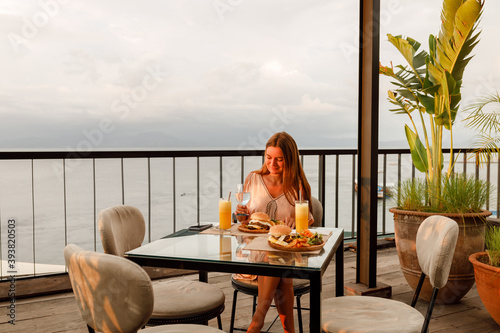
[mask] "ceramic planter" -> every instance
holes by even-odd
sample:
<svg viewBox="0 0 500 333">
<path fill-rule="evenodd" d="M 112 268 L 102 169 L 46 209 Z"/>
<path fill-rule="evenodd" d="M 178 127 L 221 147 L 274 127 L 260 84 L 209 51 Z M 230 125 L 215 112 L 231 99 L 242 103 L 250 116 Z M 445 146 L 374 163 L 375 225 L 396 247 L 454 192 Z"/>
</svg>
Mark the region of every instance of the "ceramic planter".
<svg viewBox="0 0 500 333">
<path fill-rule="evenodd" d="M 500 268 L 483 263 L 480 259 L 483 257 L 487 258 L 487 252 L 473 253 L 469 258 L 474 268 L 476 286 L 480 297 L 485 307 L 495 321 L 500 325 Z"/>
<path fill-rule="evenodd" d="M 444 304 L 450 304 L 455 303 L 465 296 L 474 284 L 474 268 L 468 259 L 471 254 L 478 252 L 484 251 L 484 243 L 485 225 L 486 217 L 492 214 L 488 211 L 476 214 L 454 214 L 432 213 L 400 210 L 392 207 L 390 210 L 394 215 L 396 247 L 402 271 L 409 285 L 414 289 L 416 288 L 421 272 L 416 252 L 416 236 L 418 228 L 425 218 L 435 215 L 439 215 L 448 217 L 456 221 L 460 230 L 450 272 L 448 283 L 438 293 L 437 303 Z M 427 277 L 419 297 L 429 302 L 431 297 L 432 289 Z"/>
</svg>

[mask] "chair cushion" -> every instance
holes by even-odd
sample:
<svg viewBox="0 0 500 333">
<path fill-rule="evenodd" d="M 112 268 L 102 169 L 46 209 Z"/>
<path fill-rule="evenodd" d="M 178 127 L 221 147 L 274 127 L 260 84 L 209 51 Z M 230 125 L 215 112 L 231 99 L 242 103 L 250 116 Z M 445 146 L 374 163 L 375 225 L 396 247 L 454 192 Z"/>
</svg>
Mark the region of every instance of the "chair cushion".
<svg viewBox="0 0 500 333">
<path fill-rule="evenodd" d="M 418 260 L 422 271 L 427 275 L 432 286 L 439 288 L 444 287 L 447 282 L 459 232 L 459 228 L 457 222 L 445 216 L 430 216 L 423 221 L 419 227 L 416 239 L 416 247 Z"/>
<path fill-rule="evenodd" d="M 225 300 L 225 295 L 220 289 L 210 284 L 196 281 L 177 280 L 175 281 L 158 281 L 158 283 L 153 283 L 154 298 L 154 308 L 151 318 L 160 318 L 171 319 L 188 317 L 201 315 L 224 304 Z"/>
<path fill-rule="evenodd" d="M 165 325 L 152 327 L 148 327 L 139 331 L 140 333 L 144 332 L 147 333 L 163 333 L 161 332 L 168 333 L 212 333 L 225 332 L 215 328 L 203 325 L 187 324 L 174 324 L 172 325 Z"/>
<path fill-rule="evenodd" d="M 324 332 L 361 333 L 361 332 L 382 333 L 421 332 L 422 326 L 424 321 L 424 317 L 419 311 L 404 303 L 394 300 L 376 297 L 364 296 L 345 296 L 328 299 L 323 301 L 322 322 L 322 328 Z"/>
</svg>

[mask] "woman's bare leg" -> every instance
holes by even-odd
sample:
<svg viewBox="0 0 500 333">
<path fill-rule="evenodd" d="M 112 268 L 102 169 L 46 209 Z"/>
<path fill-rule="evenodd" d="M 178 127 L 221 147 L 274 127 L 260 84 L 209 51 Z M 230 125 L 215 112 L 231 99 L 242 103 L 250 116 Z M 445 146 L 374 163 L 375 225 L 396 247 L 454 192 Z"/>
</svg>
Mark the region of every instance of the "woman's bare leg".
<svg viewBox="0 0 500 333">
<path fill-rule="evenodd" d="M 280 282 L 277 287 L 277 290 L 275 294 L 275 304 L 277 308 L 285 333 L 295 333 L 294 325 L 293 310 L 294 305 L 294 301 L 293 280 L 290 278 L 282 278 Z"/>
<path fill-rule="evenodd" d="M 276 290 L 281 279 L 280 277 L 258 276 L 258 300 L 256 310 L 251 323 L 246 333 L 255 333 L 260 332 L 264 324 L 265 318 L 269 308 L 275 296 Z"/>
</svg>

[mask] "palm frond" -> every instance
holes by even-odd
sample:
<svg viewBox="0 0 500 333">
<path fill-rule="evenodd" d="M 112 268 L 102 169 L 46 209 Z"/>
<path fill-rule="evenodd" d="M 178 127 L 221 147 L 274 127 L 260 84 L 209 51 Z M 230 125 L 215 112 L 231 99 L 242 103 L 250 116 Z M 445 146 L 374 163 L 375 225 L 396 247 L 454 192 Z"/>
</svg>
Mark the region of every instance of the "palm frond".
<svg viewBox="0 0 500 333">
<path fill-rule="evenodd" d="M 466 127 L 474 128 L 481 133 L 485 133 L 500 132 L 500 95 L 497 93 L 482 96 L 478 98 L 464 109 L 464 112 L 471 112 L 464 120 L 466 123 Z M 490 109 L 486 110 L 489 106 L 493 107 Z"/>
<path fill-rule="evenodd" d="M 473 145 L 474 149 L 473 149 L 472 153 L 477 156 L 477 163 L 481 165 L 489 160 L 493 160 L 492 159 L 493 154 L 500 154 L 500 137 L 495 137 L 488 135 L 483 134 L 475 141 Z"/>
</svg>

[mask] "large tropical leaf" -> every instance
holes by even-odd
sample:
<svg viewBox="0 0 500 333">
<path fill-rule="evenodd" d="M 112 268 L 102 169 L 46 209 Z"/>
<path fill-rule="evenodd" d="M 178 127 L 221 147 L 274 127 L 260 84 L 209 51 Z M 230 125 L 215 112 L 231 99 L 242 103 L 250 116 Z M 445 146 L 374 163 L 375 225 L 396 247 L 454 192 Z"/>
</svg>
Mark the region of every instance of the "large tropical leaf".
<svg viewBox="0 0 500 333">
<path fill-rule="evenodd" d="M 416 134 L 405 124 L 405 131 L 407 139 L 410 149 L 413 162 L 418 171 L 425 173 L 428 169 L 428 161 L 426 149 L 420 140 L 417 134 Z"/>
<path fill-rule="evenodd" d="M 464 69 L 470 59 L 467 57 L 477 43 L 479 34 L 474 35 L 474 32 L 481 15 L 484 2 L 483 0 L 444 0 L 443 5 L 441 30 L 436 45 L 436 60 L 433 65 L 435 68 L 430 69 L 432 76 L 439 82 L 441 75 L 437 75 L 436 70 L 440 72 L 449 71 L 453 76 L 456 82 L 462 79 Z"/>
<path fill-rule="evenodd" d="M 441 106 L 435 117 L 435 123 L 438 125 L 443 125 L 446 129 L 450 130 L 456 115 L 457 110 L 451 109 L 451 96 L 455 90 L 456 82 L 453 77 L 449 72 L 445 71 L 443 75 L 442 83 L 441 100 L 442 105 Z"/>
<path fill-rule="evenodd" d="M 419 95 L 419 99 L 421 104 L 425 107 L 427 113 L 433 115 L 435 112 L 435 97 L 431 96 L 423 95 Z"/>
<path fill-rule="evenodd" d="M 454 27 L 455 15 L 458 9 L 463 2 L 463 0 L 443 0 L 443 6 L 441 14 L 441 18 L 442 24 L 440 34 L 440 38 L 444 40 L 449 39 L 453 35 L 454 31 Z"/>
</svg>

